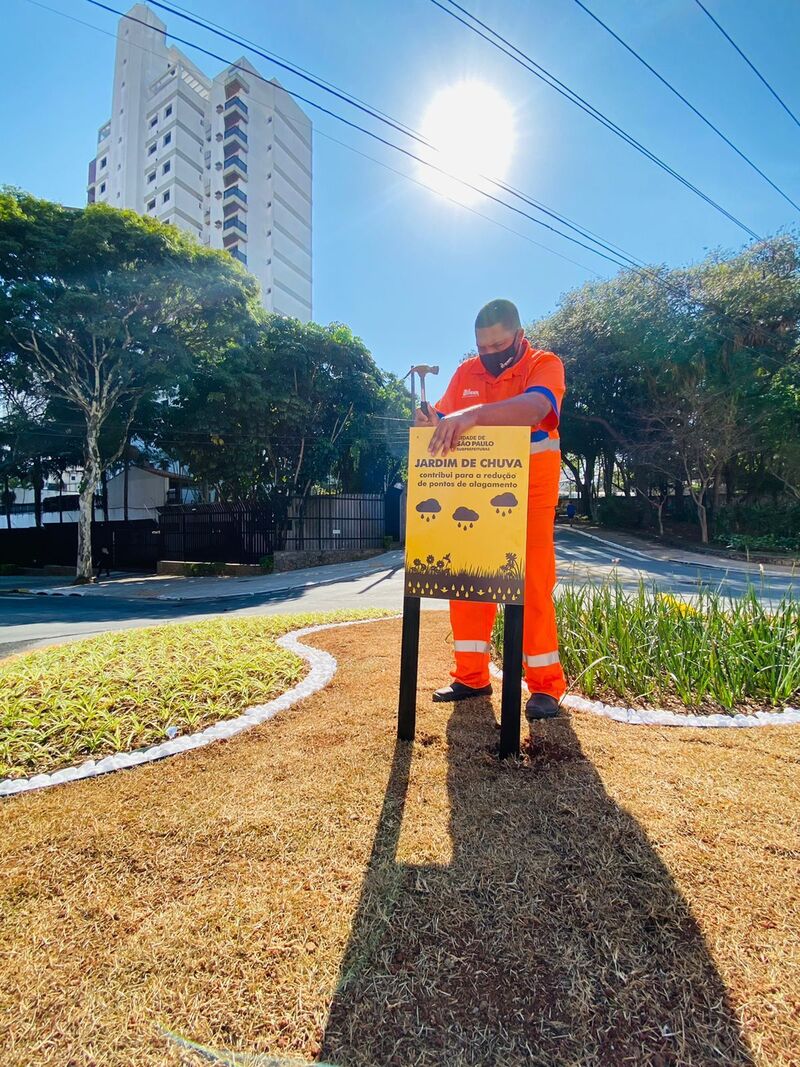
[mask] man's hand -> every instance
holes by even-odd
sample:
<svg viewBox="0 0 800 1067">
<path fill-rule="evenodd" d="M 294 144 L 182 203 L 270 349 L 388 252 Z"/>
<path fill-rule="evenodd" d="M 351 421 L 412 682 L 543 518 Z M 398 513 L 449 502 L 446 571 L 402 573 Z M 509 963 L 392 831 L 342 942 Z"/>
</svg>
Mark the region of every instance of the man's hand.
<svg viewBox="0 0 800 1067">
<path fill-rule="evenodd" d="M 477 425 L 477 407 L 450 415 L 438 420 L 438 424 L 429 445 L 429 452 L 432 456 L 445 455 L 456 447 L 461 436 L 466 433 Z"/>
<path fill-rule="evenodd" d="M 439 421 L 437 414 L 430 404 L 427 405 L 428 415 L 419 408 L 416 409 L 414 415 L 414 426 L 428 428 L 435 427 Z"/>
</svg>

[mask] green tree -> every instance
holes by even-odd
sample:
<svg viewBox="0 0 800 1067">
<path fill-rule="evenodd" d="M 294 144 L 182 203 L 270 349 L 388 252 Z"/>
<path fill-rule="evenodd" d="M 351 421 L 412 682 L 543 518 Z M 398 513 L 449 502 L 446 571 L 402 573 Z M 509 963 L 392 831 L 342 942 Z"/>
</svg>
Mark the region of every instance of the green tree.
<svg viewBox="0 0 800 1067">
<path fill-rule="evenodd" d="M 128 439 L 128 431 L 143 397 L 171 389 L 178 373 L 205 353 L 231 344 L 256 306 L 256 283 L 226 254 L 205 249 L 176 229 L 130 212 L 94 205 L 82 210 L 69 209 L 8 189 L 0 195 L 0 318 L 4 351 L 30 366 L 42 391 L 71 405 L 83 421 L 83 478 L 80 490 L 77 581 L 89 581 L 92 573 L 91 527 L 92 501 L 104 469 L 119 457 Z M 102 430 L 113 416 L 120 419 L 119 438 L 104 456 L 100 448 Z"/>
<path fill-rule="evenodd" d="M 377 439 L 373 416 L 381 414 L 387 404 L 384 379 L 364 345 L 344 324 L 321 325 L 264 314 L 252 326 L 244 340 L 180 378 L 175 395 L 162 405 L 155 443 L 187 465 L 198 479 L 216 490 L 222 501 L 262 501 L 270 503 L 280 527 L 285 527 L 292 501 L 304 501 L 313 486 L 331 486 L 355 447 Z"/>
</svg>

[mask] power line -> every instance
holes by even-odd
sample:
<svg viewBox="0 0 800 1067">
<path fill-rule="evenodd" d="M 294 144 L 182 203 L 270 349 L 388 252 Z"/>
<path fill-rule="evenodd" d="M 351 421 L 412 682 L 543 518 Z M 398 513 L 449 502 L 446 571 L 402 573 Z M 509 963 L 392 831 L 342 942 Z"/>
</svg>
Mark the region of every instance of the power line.
<svg viewBox="0 0 800 1067">
<path fill-rule="evenodd" d="M 625 257 L 629 262 L 621 262 L 621 257 L 605 242 L 591 238 L 595 243 L 608 250 L 608 254 L 590 246 L 523 210 L 507 202 L 463 178 L 451 173 L 405 148 L 292 90 L 279 86 L 282 91 L 296 100 L 300 101 L 390 148 L 477 193 L 536 224 L 622 268 L 636 264 L 636 259 Z M 172 39 L 228 66 L 275 87 L 269 79 L 219 55 L 191 41 L 171 33 Z M 146 26 L 145 22 L 97 0 L 85 0 L 90 4 L 133 22 Z"/>
<path fill-rule="evenodd" d="M 750 60 L 707 8 L 700 0 L 696 0 L 696 3 L 754 73 L 798 127 L 800 127 L 800 120 L 791 110 L 782 98 Z"/>
<path fill-rule="evenodd" d="M 278 87 L 289 95 L 334 118 L 427 167 L 455 180 L 466 187 L 578 245 L 612 262 L 622 269 L 628 268 L 650 283 L 663 288 L 674 295 L 681 297 L 682 293 L 656 270 L 645 266 L 626 253 L 619 254 L 628 261 L 620 263 L 618 259 L 590 247 L 495 196 L 463 179 L 449 173 L 400 146 L 324 107 L 284 87 Z M 183 38 L 170 34 L 173 39 L 236 70 L 242 69 L 240 65 Z M 26 0 L 30 3 L 94 29 L 111 37 L 115 35 L 51 8 L 37 0 Z M 86 0 L 91 4 L 128 20 L 147 26 L 142 20 L 122 12 L 96 0 Z M 735 336 L 724 334 L 714 326 L 710 330 L 723 341 L 736 342 Z M 261 75 L 248 69 L 246 73 L 274 87 L 275 83 Z M 730 316 L 720 312 L 718 308 L 710 308 L 735 327 L 736 323 Z M 759 327 L 754 331 L 766 339 L 769 334 L 764 330 Z M 699 309 L 710 310 L 701 301 L 693 300 Z M 614 247 L 604 242 L 604 246 L 613 251 Z"/>
<path fill-rule="evenodd" d="M 662 75 L 638 52 L 622 38 L 580 0 L 573 1 L 631 54 L 704 123 L 709 128 L 719 137 L 743 160 L 758 174 L 786 201 L 796 210 L 800 213 L 800 206 L 761 170 L 755 162 L 735 144 L 673 85 Z"/>
<path fill-rule="evenodd" d="M 577 266 L 598 278 L 602 277 L 595 270 L 529 237 L 521 232 L 510 227 L 443 193 L 436 193 L 451 204 L 493 224 L 519 237 L 527 242 L 552 254 L 565 261 Z M 430 186 L 372 156 L 353 147 L 323 131 L 316 129 L 316 134 L 382 167 L 392 173 L 430 192 Z"/>
<path fill-rule="evenodd" d="M 581 263 L 511 227 L 437 190 L 406 173 L 350 145 L 315 127 L 315 134 L 338 145 L 350 152 L 372 162 L 390 172 L 447 201 L 456 207 L 488 222 L 555 256 L 584 270 L 598 278 L 602 277 L 597 271 Z M 59 10 L 37 0 L 25 0 L 30 4 L 115 40 L 115 34 L 91 23 Z M 147 54 L 157 56 L 152 50 L 134 44 L 132 46 Z"/>
<path fill-rule="evenodd" d="M 248 49 L 317 86 L 329 90 L 371 116 L 385 122 L 393 128 L 431 150 L 439 150 L 416 129 L 350 93 L 293 62 L 266 49 L 244 36 L 208 19 L 199 19 L 178 4 L 169 5 L 158 0 L 150 0 L 153 4 L 208 31 L 213 29 L 219 36 Z M 487 181 L 513 196 L 520 199 L 589 239 L 599 238 L 598 234 L 576 223 L 568 217 L 551 209 L 501 180 L 479 173 L 479 179 Z M 387 166 L 342 142 L 336 142 L 381 165 Z M 604 241 L 608 246 L 626 257 L 626 252 L 609 241 Z M 431 192 L 431 187 L 422 182 L 414 182 Z M 460 203 L 440 193 L 453 203 Z M 402 175 L 410 180 L 416 181 L 407 175 Z"/>
<path fill-rule="evenodd" d="M 358 99 L 339 87 L 323 80 L 292 63 L 275 55 L 243 37 L 204 19 L 200 19 L 160 0 L 150 0 L 153 5 L 230 42 L 246 48 L 335 97 L 413 140 L 428 150 L 439 152 L 437 147 L 411 127 Z M 490 183 L 504 192 L 535 208 L 588 240 L 614 252 L 633 263 L 641 263 L 609 242 L 538 201 L 492 176 L 479 174 L 478 179 Z M 425 163 L 448 176 L 475 190 L 461 179 L 429 163 Z M 87 0 L 97 6 L 105 6 L 94 0 Z M 176 41 L 181 41 L 180 37 L 170 34 Z M 427 162 L 414 156 L 420 162 Z"/>
<path fill-rule="evenodd" d="M 430 0 L 434 5 L 493 46 L 557 92 L 647 158 L 754 239 L 761 239 L 757 233 L 705 193 L 607 116 L 502 35 L 472 14 L 454 0 L 449 0 L 452 6 L 464 14 L 464 18 L 438 0 Z M 476 25 L 471 24 L 465 18 L 471 19 Z"/>
</svg>

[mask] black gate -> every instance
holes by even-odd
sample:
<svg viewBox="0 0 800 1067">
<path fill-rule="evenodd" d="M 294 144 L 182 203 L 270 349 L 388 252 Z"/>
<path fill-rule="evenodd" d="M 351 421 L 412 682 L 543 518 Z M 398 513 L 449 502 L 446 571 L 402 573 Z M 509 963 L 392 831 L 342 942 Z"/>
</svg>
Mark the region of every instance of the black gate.
<svg viewBox="0 0 800 1067">
<path fill-rule="evenodd" d="M 258 563 L 261 558 L 272 554 L 275 549 L 275 523 L 271 509 L 257 506 L 239 507 L 232 505 L 210 504 L 168 506 L 160 509 L 161 559 L 199 562 Z"/>
</svg>

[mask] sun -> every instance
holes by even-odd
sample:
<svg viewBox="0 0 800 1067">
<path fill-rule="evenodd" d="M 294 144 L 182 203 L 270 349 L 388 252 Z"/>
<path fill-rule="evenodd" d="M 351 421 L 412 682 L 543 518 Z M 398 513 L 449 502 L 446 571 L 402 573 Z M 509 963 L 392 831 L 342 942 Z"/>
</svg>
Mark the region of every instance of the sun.
<svg viewBox="0 0 800 1067">
<path fill-rule="evenodd" d="M 463 203 L 471 203 L 479 200 L 480 194 L 463 183 L 468 183 L 481 189 L 493 188 L 485 177 L 505 179 L 514 153 L 515 129 L 513 109 L 506 99 L 493 87 L 477 80 L 465 80 L 442 89 L 432 99 L 423 117 L 420 133 L 433 149 L 422 149 L 418 154 L 447 173 L 440 173 L 420 163 L 419 169 L 422 180 L 435 191 Z"/>
</svg>

